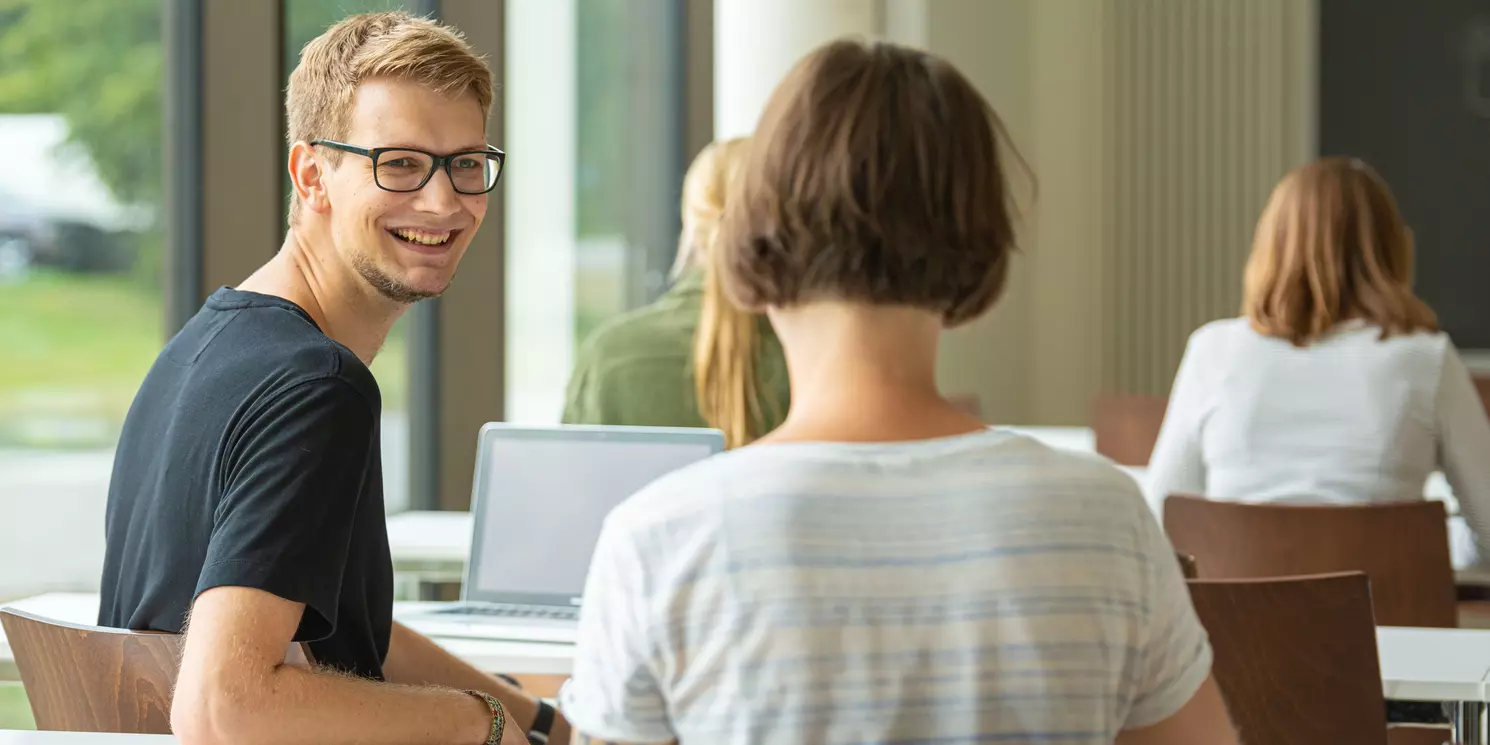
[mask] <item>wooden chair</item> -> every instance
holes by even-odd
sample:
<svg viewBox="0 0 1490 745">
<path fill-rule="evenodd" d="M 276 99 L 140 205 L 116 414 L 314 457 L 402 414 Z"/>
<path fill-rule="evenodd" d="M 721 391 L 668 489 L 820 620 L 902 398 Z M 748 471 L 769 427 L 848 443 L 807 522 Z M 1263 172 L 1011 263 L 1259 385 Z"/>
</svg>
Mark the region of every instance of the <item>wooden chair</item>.
<svg viewBox="0 0 1490 745">
<path fill-rule="evenodd" d="M 67 624 L 9 609 L 0 611 L 0 620 L 10 645 L 39 730 L 149 734 L 169 734 L 172 689 L 178 668 L 183 637 L 171 634 L 127 631 Z"/>
<path fill-rule="evenodd" d="M 1481 400 L 1482 404 L 1485 408 L 1487 412 L 1487 416 L 1490 416 L 1490 377 L 1478 376 L 1474 376 L 1473 381 Z"/>
<path fill-rule="evenodd" d="M 1095 399 L 1091 416 L 1096 451 L 1120 465 L 1129 466 L 1146 466 L 1154 448 L 1167 406 L 1167 397 L 1131 395 L 1103 394 Z"/>
<path fill-rule="evenodd" d="M 1309 576 L 1246 580 L 1195 580 L 1188 583 L 1194 606 L 1211 639 L 1214 655 L 1213 671 L 1237 728 L 1249 743 L 1313 745 L 1326 742 L 1383 745 L 1387 743 L 1386 715 L 1377 652 L 1369 581 L 1362 571 Z"/>
<path fill-rule="evenodd" d="M 1183 576 L 1187 579 L 1199 579 L 1197 559 L 1192 555 L 1177 552 L 1177 558 L 1181 568 Z"/>
<path fill-rule="evenodd" d="M 64 623 L 12 609 L 0 609 L 0 621 L 10 646 L 39 730 L 136 734 L 170 734 L 170 713 L 173 690 L 185 637 L 173 634 L 122 630 Z M 292 644 L 286 654 L 286 663 L 307 666 L 313 661 L 305 644 Z"/>
<path fill-rule="evenodd" d="M 1452 731 L 1449 727 L 1438 725 L 1400 724 L 1388 725 L 1387 740 L 1388 745 L 1451 745 Z"/>
<path fill-rule="evenodd" d="M 1456 593 L 1443 503 L 1435 501 L 1343 506 L 1260 505 L 1208 500 L 1185 496 L 1169 496 L 1164 505 L 1163 525 L 1177 551 L 1195 556 L 1204 579 L 1257 578 L 1362 570 L 1370 576 L 1376 623 L 1390 626 L 1455 627 L 1457 623 Z"/>
</svg>

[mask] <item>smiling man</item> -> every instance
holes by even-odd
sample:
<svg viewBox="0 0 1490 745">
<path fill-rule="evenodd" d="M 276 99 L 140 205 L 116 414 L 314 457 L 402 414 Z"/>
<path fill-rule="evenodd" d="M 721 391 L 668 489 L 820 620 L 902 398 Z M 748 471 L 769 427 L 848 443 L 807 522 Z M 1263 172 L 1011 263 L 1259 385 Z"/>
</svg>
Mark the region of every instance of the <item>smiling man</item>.
<svg viewBox="0 0 1490 745">
<path fill-rule="evenodd" d="M 393 324 L 416 301 L 442 294 L 485 215 L 504 157 L 486 143 L 485 127 L 494 93 L 489 68 L 453 29 L 399 12 L 349 17 L 309 44 L 290 79 L 286 101 L 292 198 L 289 229 L 278 255 L 235 288 L 219 288 L 161 353 L 131 407 L 118 448 L 109 496 L 100 625 L 187 634 L 171 717 L 176 736 L 184 743 L 516 743 L 568 737 L 568 726 L 551 708 L 460 661 L 391 619 L 393 581 L 384 514 L 379 447 L 380 393 L 369 367 Z M 306 642 L 314 666 L 287 663 L 296 642 Z"/>
</svg>

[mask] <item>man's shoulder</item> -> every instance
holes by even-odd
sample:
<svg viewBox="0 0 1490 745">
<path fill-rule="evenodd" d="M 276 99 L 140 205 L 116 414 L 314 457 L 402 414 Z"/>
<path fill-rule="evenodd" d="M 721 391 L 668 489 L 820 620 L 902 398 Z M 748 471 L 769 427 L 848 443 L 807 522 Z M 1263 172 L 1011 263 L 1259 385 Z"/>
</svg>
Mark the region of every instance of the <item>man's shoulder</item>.
<svg viewBox="0 0 1490 745">
<path fill-rule="evenodd" d="M 188 368 L 192 379 L 200 385 L 240 390 L 256 397 L 273 397 L 307 385 L 346 386 L 375 409 L 381 406 L 378 386 L 370 370 L 351 350 L 322 333 L 309 318 L 292 306 L 267 302 L 222 303 L 216 294 L 168 345 L 163 355 L 177 366 Z"/>
</svg>

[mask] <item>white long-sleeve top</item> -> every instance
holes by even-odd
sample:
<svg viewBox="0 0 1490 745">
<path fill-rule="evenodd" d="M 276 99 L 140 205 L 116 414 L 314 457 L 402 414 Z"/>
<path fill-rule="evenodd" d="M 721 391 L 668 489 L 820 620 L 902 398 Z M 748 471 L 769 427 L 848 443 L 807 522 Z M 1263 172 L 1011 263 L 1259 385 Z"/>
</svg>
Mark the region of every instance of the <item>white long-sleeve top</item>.
<svg viewBox="0 0 1490 745">
<path fill-rule="evenodd" d="M 1448 336 L 1442 333 L 1418 333 L 1381 339 L 1378 326 L 1348 321 L 1323 338 L 1301 348 L 1254 331 L 1245 318 L 1212 322 L 1192 334 L 1171 391 L 1166 417 L 1149 464 L 1149 489 L 1152 500 L 1178 493 L 1249 502 L 1348 504 L 1422 499 L 1426 477 L 1441 469 L 1459 502 L 1460 510 L 1480 546 L 1490 540 L 1490 422 L 1468 371 Z"/>
</svg>

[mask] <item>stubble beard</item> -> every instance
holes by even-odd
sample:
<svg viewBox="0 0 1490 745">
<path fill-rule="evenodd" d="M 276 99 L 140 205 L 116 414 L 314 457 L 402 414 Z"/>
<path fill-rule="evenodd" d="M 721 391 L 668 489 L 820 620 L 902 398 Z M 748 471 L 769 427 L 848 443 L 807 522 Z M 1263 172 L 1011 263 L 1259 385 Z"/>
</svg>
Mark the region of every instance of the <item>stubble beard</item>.
<svg viewBox="0 0 1490 745">
<path fill-rule="evenodd" d="M 364 254 L 358 253 L 353 260 L 354 267 L 365 281 L 387 299 L 402 304 L 411 305 L 422 300 L 440 297 L 448 288 L 450 283 L 436 291 L 426 291 L 416 289 L 391 277 L 374 263 Z"/>
</svg>

